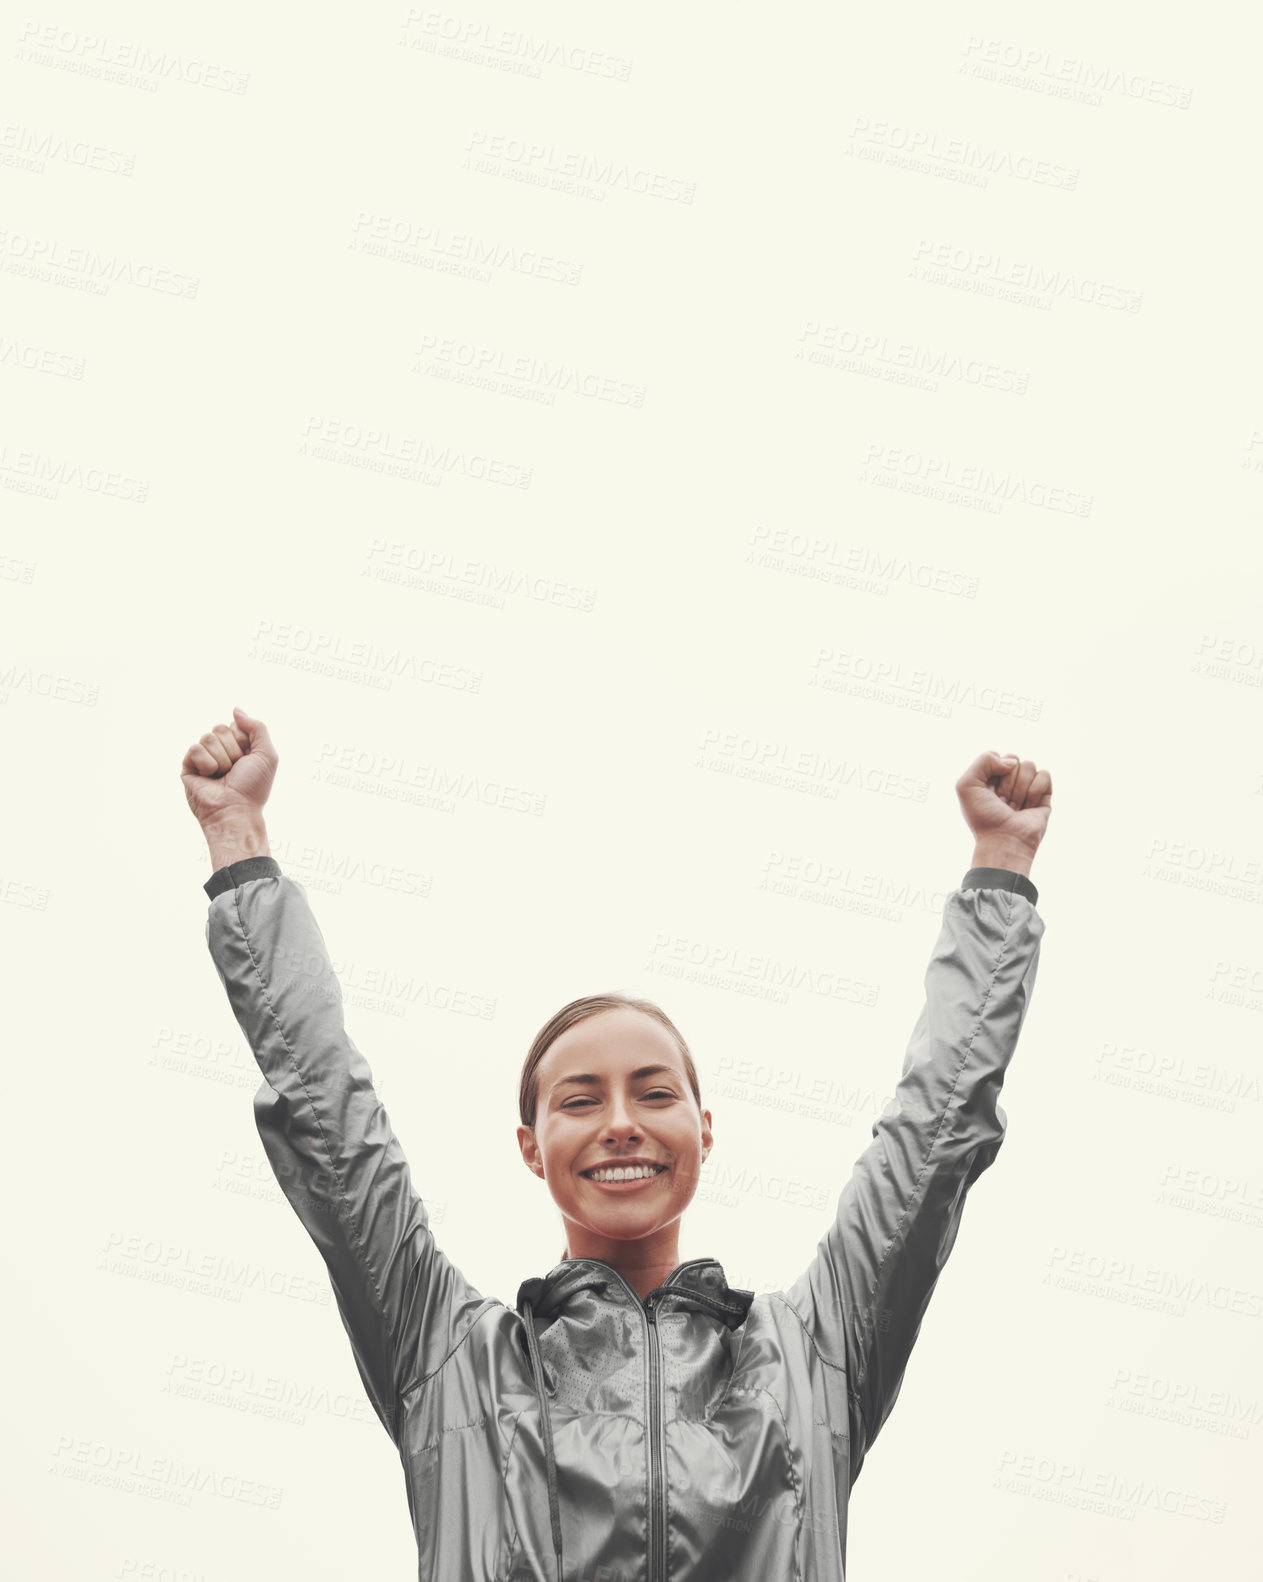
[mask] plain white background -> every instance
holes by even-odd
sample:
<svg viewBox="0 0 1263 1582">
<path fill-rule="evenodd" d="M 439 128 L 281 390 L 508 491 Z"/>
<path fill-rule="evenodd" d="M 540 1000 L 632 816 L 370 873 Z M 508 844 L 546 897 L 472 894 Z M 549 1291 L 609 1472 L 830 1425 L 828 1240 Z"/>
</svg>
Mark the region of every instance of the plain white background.
<svg viewBox="0 0 1263 1582">
<path fill-rule="evenodd" d="M 1069 1582 L 1243 1574 L 1257 1548 L 1263 1190 L 1258 1164 L 1263 980 L 1258 523 L 1263 475 L 1254 207 L 1258 51 L 1236 14 L 1071 9 L 1019 20 L 998 4 L 858 13 L 720 6 L 518 10 L 481 0 L 470 12 L 372 5 L 349 18 L 137 5 L 30 13 L 8 24 L 3 141 L 0 697 L 8 766 L 3 898 L 10 1092 L 10 1569 L 23 1575 L 167 1579 L 409 1577 L 416 1563 L 399 1460 L 366 1403 L 317 1253 L 269 1175 L 250 1109 L 258 1078 L 204 946 L 206 852 L 176 776 L 186 747 L 239 703 L 269 722 L 282 762 L 267 818 L 274 850 L 305 885 L 344 984 L 348 1028 L 371 1065 L 444 1248 L 481 1290 L 505 1299 L 558 1259 L 559 1216 L 515 1145 L 519 1067 L 534 1033 L 562 1003 L 610 987 L 658 999 L 693 1046 L 716 1139 L 680 1254 L 718 1256 L 734 1285 L 781 1289 L 805 1266 L 898 1075 L 943 902 L 973 854 L 952 783 L 980 750 L 1014 751 L 1053 772 L 1053 820 L 1032 872 L 1048 929 L 1031 1009 L 1004 1093 L 1008 1139 L 972 1195 L 893 1412 L 852 1494 L 848 1576 Z"/>
</svg>

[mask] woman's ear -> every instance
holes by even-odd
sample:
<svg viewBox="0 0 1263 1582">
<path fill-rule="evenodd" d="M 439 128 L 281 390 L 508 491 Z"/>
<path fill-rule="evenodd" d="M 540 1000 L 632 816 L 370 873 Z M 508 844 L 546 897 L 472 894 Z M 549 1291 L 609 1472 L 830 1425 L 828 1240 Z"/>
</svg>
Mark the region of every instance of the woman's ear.
<svg viewBox="0 0 1263 1582">
<path fill-rule="evenodd" d="M 546 1179 L 543 1162 L 533 1128 L 519 1126 L 516 1132 L 522 1156 L 529 1169 L 542 1179 Z"/>
</svg>

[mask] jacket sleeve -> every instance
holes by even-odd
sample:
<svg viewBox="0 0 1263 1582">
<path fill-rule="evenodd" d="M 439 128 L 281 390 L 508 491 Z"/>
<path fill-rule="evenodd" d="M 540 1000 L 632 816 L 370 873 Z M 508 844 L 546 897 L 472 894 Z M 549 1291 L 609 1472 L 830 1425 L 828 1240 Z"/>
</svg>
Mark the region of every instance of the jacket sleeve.
<svg viewBox="0 0 1263 1582">
<path fill-rule="evenodd" d="M 915 1024 L 893 1100 L 872 1127 L 872 1141 L 858 1160 L 811 1265 L 786 1293 L 826 1361 L 846 1371 L 852 1486 L 868 1450 L 894 1405 L 930 1297 L 956 1239 L 968 1190 L 995 1158 L 1005 1135 L 1006 1117 L 997 1100 L 1030 1001 L 1044 924 L 1035 906 L 1037 893 L 1027 877 L 1006 870 L 970 869 L 960 888 L 946 895 L 939 935 L 925 975 L 926 1001 Z"/>
<path fill-rule="evenodd" d="M 231 1007 L 264 1077 L 254 1097 L 255 1123 L 279 1185 L 324 1259 L 344 1327 L 371 1403 L 393 1441 L 398 1445 L 397 1402 L 410 1385 L 440 1367 L 484 1300 L 437 1246 L 386 1109 L 376 1095 L 368 1063 L 344 1030 L 341 990 L 303 886 L 281 873 L 276 860 L 256 858 L 217 871 L 205 887 L 210 897 L 207 943 Z"/>
</svg>

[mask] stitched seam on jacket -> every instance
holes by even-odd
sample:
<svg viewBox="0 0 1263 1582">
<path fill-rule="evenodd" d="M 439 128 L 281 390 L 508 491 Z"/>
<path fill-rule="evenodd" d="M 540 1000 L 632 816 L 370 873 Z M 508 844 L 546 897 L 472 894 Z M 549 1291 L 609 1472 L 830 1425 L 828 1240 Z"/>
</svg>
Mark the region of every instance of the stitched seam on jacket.
<svg viewBox="0 0 1263 1582">
<path fill-rule="evenodd" d="M 821 1351 L 814 1334 L 797 1310 L 782 1293 L 769 1293 L 780 1301 L 796 1319 L 809 1345 L 820 1362 L 844 1375 L 848 1400 L 862 1419 L 862 1403 L 857 1390 L 852 1384 L 844 1364 L 836 1362 Z M 819 1425 L 829 1427 L 831 1435 L 853 1440 L 850 1429 L 835 1429 L 824 1420 L 815 1420 Z"/>
<path fill-rule="evenodd" d="M 425 1452 L 435 1449 L 445 1437 L 471 1428 L 484 1426 L 489 1419 L 485 1412 L 478 1417 L 466 1422 L 452 1425 L 441 1430 L 438 1436 L 425 1444 L 415 1447 L 409 1447 L 408 1454 L 410 1460 Z"/>
<path fill-rule="evenodd" d="M 314 1116 L 329 1163 L 331 1175 L 337 1182 L 344 1203 L 349 1211 L 351 1207 L 342 1179 L 334 1164 L 334 1158 L 317 1108 L 274 1005 L 259 962 L 252 947 L 245 919 L 242 914 L 238 888 L 234 893 L 234 900 L 243 937 L 269 1012 Z M 366 1270 L 370 1277 L 370 1287 L 377 1301 L 382 1319 L 386 1320 L 385 1305 L 377 1280 L 363 1243 L 358 1222 L 351 1211 L 349 1217 L 354 1233 L 355 1242 Z"/>
<path fill-rule="evenodd" d="M 508 1517 L 508 1464 L 513 1456 L 513 1447 L 518 1441 L 518 1425 L 523 1419 L 520 1411 L 513 1421 L 513 1432 L 508 1438 L 508 1448 L 505 1452 L 505 1462 L 500 1470 L 500 1507 Z M 518 1549 L 518 1539 L 522 1536 L 518 1529 L 518 1525 L 510 1516 L 510 1526 L 513 1530 L 513 1536 L 508 1543 L 508 1554 L 505 1559 L 505 1577 L 513 1571 L 513 1560 L 514 1550 Z"/>
<path fill-rule="evenodd" d="M 500 1477 L 502 1485 L 507 1483 L 508 1466 L 511 1458 L 513 1446 L 516 1440 L 518 1429 L 523 1413 L 519 1410 L 514 1419 L 512 1432 L 501 1469 Z"/>
<path fill-rule="evenodd" d="M 794 1467 L 793 1444 L 784 1415 L 779 1403 L 765 1386 L 739 1386 L 740 1394 L 765 1394 L 771 1402 L 781 1423 L 790 1476 L 793 1482 L 795 1509 L 797 1522 L 794 1548 L 795 1582 L 802 1582 L 802 1574 L 799 1562 L 799 1552 L 802 1540 L 803 1506 L 801 1495 L 801 1484 Z"/>
<path fill-rule="evenodd" d="M 233 888 L 233 898 L 241 933 L 263 994 L 265 1003 L 311 1109 L 329 1162 L 331 1175 L 337 1183 L 353 1233 L 353 1242 L 369 1278 L 369 1289 L 376 1301 L 383 1328 L 389 1333 L 390 1323 L 376 1275 L 363 1242 L 359 1224 L 354 1214 L 341 1177 L 334 1165 L 334 1160 L 320 1115 L 286 1034 L 252 945 L 240 902 L 240 888 Z M 391 1413 L 398 1439 L 400 1394 L 396 1389 L 396 1397 Z M 390 1357 L 392 1372 L 397 1358 Z"/>
<path fill-rule="evenodd" d="M 782 1292 L 773 1292 L 767 1294 L 780 1302 L 795 1318 L 808 1344 L 820 1362 L 844 1375 L 848 1400 L 856 1409 L 862 1419 L 861 1404 L 859 1396 L 846 1373 L 845 1363 L 838 1363 L 821 1351 L 813 1332 L 796 1309 Z M 832 1434 L 852 1440 L 849 1425 L 846 1430 L 834 1429 L 829 1425 L 817 1420 L 823 1426 L 829 1426 Z"/>
<path fill-rule="evenodd" d="M 501 1505 L 512 1528 L 505 1565 L 506 1575 L 513 1571 L 514 1557 L 520 1535 L 516 1522 L 512 1521 L 509 1511 L 507 1494 L 508 1468 L 522 1415 L 520 1411 L 514 1419 L 512 1432 L 499 1476 L 501 1496 Z"/>
<path fill-rule="evenodd" d="M 519 1424 L 523 1413 L 519 1411 L 514 1418 L 512 1431 L 499 1475 L 501 1506 L 505 1520 L 512 1530 L 512 1536 L 509 1541 L 507 1555 L 505 1561 L 505 1574 L 508 1575 L 513 1569 L 514 1557 L 520 1535 L 516 1522 L 512 1520 L 509 1510 L 507 1492 L 508 1468 L 516 1438 Z"/>
<path fill-rule="evenodd" d="M 975 1023 L 946 1099 L 934 1134 L 904 1209 L 876 1272 L 870 1297 L 874 1298 L 881 1285 L 882 1276 L 917 1199 L 918 1193 L 938 1144 L 963 1072 L 969 1061 L 975 1041 L 983 1024 L 987 1008 L 991 1001 L 995 983 L 1006 956 L 1013 915 L 1012 892 L 998 891 L 998 895 L 1007 898 L 1003 902 L 1005 929 L 998 946 L 994 965 L 986 986 Z M 863 1366 L 858 1378 L 852 1382 L 848 1377 L 848 1392 L 855 1396 L 868 1375 L 875 1338 L 870 1338 L 864 1354 Z"/>
<path fill-rule="evenodd" d="M 398 1391 L 398 1399 L 401 1406 L 407 1397 L 441 1372 L 460 1348 L 469 1338 L 478 1322 L 493 1308 L 506 1305 L 499 1299 L 490 1297 L 484 1299 L 481 1305 L 476 1309 L 465 1330 L 453 1344 L 451 1348 L 438 1365 L 427 1374 L 416 1379 Z"/>
<path fill-rule="evenodd" d="M 890 1240 L 874 1277 L 874 1293 L 916 1198 L 916 1194 L 937 1144 L 961 1075 L 966 1065 L 990 1000 L 995 981 L 1005 957 L 1013 915 L 1012 892 L 987 891 L 998 896 L 1004 896 L 1006 930 L 999 944 L 995 965 L 988 980 L 976 1023 L 971 1033 L 964 1057 L 958 1068 L 933 1137 L 900 1219 Z M 779 1301 L 794 1315 L 815 1354 L 821 1362 L 846 1374 L 845 1360 L 838 1362 L 826 1355 L 820 1348 L 813 1330 L 783 1292 L 766 1293 Z M 847 1394 L 858 1405 L 858 1386 L 867 1377 L 867 1353 L 865 1367 L 858 1380 L 853 1381 L 847 1374 Z"/>
<path fill-rule="evenodd" d="M 746 1325 L 743 1323 L 740 1330 L 738 1348 L 724 1391 L 710 1412 L 699 1421 L 709 1422 L 718 1414 L 727 1400 L 730 1392 L 733 1387 L 733 1380 L 737 1375 L 742 1354 L 745 1348 L 746 1334 Z"/>
<path fill-rule="evenodd" d="M 630 1413 L 608 1412 L 589 1410 L 569 1413 L 563 1408 L 559 1411 L 555 1404 L 550 1410 L 554 1422 L 570 1423 L 577 1420 L 606 1422 L 625 1421 L 643 1429 L 648 1433 L 648 1425 L 645 1419 Z M 677 1417 L 670 1421 L 698 1422 L 705 1421 Z"/>
</svg>

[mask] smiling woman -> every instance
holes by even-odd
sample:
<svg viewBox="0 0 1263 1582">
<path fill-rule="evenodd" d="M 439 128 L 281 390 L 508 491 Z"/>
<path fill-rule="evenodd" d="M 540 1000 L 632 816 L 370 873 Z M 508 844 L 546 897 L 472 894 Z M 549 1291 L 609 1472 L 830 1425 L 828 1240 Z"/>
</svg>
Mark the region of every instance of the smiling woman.
<svg viewBox="0 0 1263 1582">
<path fill-rule="evenodd" d="M 731 1288 L 717 1258 L 678 1259 L 679 1222 L 714 1140 L 688 1045 L 658 1005 L 614 993 L 569 1003 L 537 1033 L 521 1074 L 519 1148 L 562 1212 L 568 1246 L 553 1270 L 521 1281 L 514 1306 L 477 1290 L 441 1245 L 369 1066 L 344 1026 L 342 991 L 305 890 L 271 855 L 262 813 L 280 760 L 264 722 L 239 711 L 187 749 L 180 778 L 211 849 L 206 945 L 264 1080 L 253 1097 L 256 1126 L 279 1185 L 323 1259 L 366 1393 L 402 1459 L 422 1582 L 562 1582 L 605 1577 L 657 1582 L 844 1582 L 850 1490 L 896 1399 L 936 1282 L 957 1239 L 966 1197 L 1000 1150 L 1007 1120 L 997 1101 L 1031 999 L 1044 927 L 1028 872 L 1051 813 L 1051 777 L 1028 760 L 982 752 L 955 783 L 973 838 L 973 865 L 946 898 L 901 1076 L 801 1275 L 782 1291 Z M 938 1385 L 973 1409 L 968 1371 Z"/>
<path fill-rule="evenodd" d="M 525 1060 L 520 1080 L 518 1141 L 527 1166 L 547 1183 L 566 1223 L 567 1243 L 560 1258 L 598 1258 L 619 1270 L 643 1299 L 678 1265 L 679 1220 L 695 1193 L 700 1167 L 712 1147 L 710 1111 L 703 1111 L 696 1067 L 684 1038 L 662 1009 L 649 1000 L 606 992 L 569 1002 L 539 1030 Z M 659 1167 L 639 1179 L 606 1182 L 594 1180 L 591 1172 L 604 1167 L 628 1172 L 635 1164 Z"/>
</svg>

